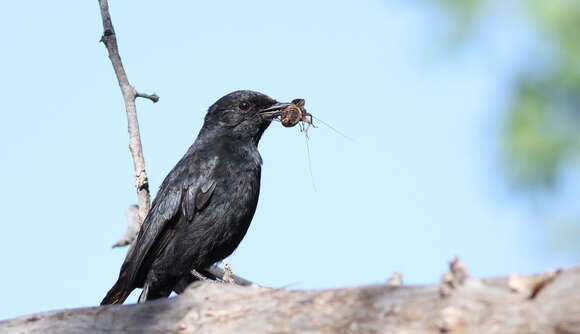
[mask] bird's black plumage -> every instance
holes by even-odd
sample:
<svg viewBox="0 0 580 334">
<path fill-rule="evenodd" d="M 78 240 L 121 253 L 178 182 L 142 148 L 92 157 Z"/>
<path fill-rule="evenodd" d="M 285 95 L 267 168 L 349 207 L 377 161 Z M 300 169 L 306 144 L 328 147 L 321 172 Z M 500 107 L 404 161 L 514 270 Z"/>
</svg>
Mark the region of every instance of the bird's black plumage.
<svg viewBox="0 0 580 334">
<path fill-rule="evenodd" d="M 139 301 L 167 297 L 184 277 L 189 277 L 192 269 L 202 270 L 230 255 L 240 243 L 250 224 L 258 202 L 262 161 L 257 146 L 262 134 L 270 124 L 272 112 L 284 106 L 266 95 L 251 91 L 236 91 L 221 98 L 208 109 L 203 126 L 194 143 L 167 176 L 161 186 L 136 240 L 131 247 L 121 268 L 118 280 L 100 304 L 122 304 L 134 288 L 143 288 Z"/>
</svg>

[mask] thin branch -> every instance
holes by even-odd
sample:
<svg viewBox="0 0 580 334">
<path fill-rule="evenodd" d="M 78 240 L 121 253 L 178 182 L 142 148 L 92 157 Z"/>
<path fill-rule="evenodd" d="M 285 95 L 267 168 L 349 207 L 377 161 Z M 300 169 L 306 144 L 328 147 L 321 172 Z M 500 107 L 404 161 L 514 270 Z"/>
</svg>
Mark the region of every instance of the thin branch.
<svg viewBox="0 0 580 334">
<path fill-rule="evenodd" d="M 139 130 L 135 101 L 137 97 L 141 97 L 149 99 L 156 103 L 159 98 L 156 94 L 150 95 L 138 93 L 135 89 L 129 82 L 128 78 L 123 66 L 119 52 L 115 33 L 109 11 L 108 0 L 99 0 L 100 9 L 101 13 L 104 31 L 101 40 L 106 46 L 109 56 L 120 86 L 124 100 L 127 115 L 129 138 L 129 146 L 133 160 L 135 175 L 135 186 L 137 190 L 139 211 L 139 222 L 142 223 L 148 212 L 150 207 L 150 196 L 148 180 L 145 168 L 145 164 Z"/>
<path fill-rule="evenodd" d="M 138 97 L 145 98 L 150 100 L 154 103 L 158 102 L 159 100 L 159 95 L 158 97 L 155 93 L 150 95 L 148 94 L 137 92 L 136 93 L 136 97 Z"/>
</svg>

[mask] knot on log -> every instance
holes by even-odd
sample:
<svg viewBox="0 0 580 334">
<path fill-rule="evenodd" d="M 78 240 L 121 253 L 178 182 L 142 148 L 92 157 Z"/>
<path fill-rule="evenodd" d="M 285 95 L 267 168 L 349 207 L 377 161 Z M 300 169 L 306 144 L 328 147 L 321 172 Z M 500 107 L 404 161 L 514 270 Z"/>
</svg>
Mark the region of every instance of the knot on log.
<svg viewBox="0 0 580 334">
<path fill-rule="evenodd" d="M 397 271 L 395 271 L 388 279 L 386 283 L 391 286 L 402 286 L 403 284 L 403 278 L 401 273 Z"/>
<path fill-rule="evenodd" d="M 469 273 L 466 266 L 461 262 L 459 261 L 458 257 L 454 257 L 449 263 L 449 271 L 445 273 L 442 277 L 439 292 L 442 297 L 447 297 L 451 294 L 452 290 L 462 285 L 466 282 L 469 277 Z"/>
<path fill-rule="evenodd" d="M 224 283 L 233 284 L 235 283 L 233 276 L 233 272 L 231 264 L 228 262 L 227 261 L 224 265 L 224 274 L 222 278 L 222 279 Z"/>
<path fill-rule="evenodd" d="M 111 29 L 106 29 L 103 31 L 103 35 L 101 37 L 99 42 L 104 43 L 106 44 L 109 39 L 110 41 L 111 36 L 112 36 L 115 34 L 113 30 Z"/>
<path fill-rule="evenodd" d="M 562 271 L 563 270 L 559 269 L 558 270 L 536 275 L 528 276 L 523 276 L 515 274 L 510 275 L 508 279 L 508 285 L 510 289 L 514 292 L 519 293 L 524 295 L 530 299 L 534 299 L 539 293 L 542 289 L 555 280 Z"/>
</svg>

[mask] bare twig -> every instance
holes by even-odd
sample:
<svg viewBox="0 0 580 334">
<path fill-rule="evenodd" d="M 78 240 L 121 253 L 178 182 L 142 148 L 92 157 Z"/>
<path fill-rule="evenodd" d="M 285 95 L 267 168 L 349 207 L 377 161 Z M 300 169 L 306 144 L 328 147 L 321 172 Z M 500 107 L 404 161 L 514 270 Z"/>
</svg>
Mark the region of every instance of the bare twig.
<svg viewBox="0 0 580 334">
<path fill-rule="evenodd" d="M 135 101 L 137 97 L 141 97 L 149 99 L 156 103 L 159 98 L 156 94 L 150 95 L 139 93 L 134 88 L 129 82 L 120 57 L 115 33 L 109 11 L 107 0 L 99 0 L 100 9 L 101 13 L 104 31 L 101 40 L 106 46 L 109 56 L 120 86 L 124 100 L 128 120 L 129 146 L 133 160 L 135 175 L 135 186 L 137 190 L 139 211 L 139 222 L 141 223 L 148 213 L 150 206 L 150 196 L 148 180 L 145 168 L 145 164 L 139 130 Z"/>
<path fill-rule="evenodd" d="M 159 95 L 158 97 L 155 93 L 150 95 L 149 94 L 139 93 L 141 92 L 136 92 L 136 96 L 139 97 L 148 99 L 155 103 L 159 101 Z"/>
</svg>

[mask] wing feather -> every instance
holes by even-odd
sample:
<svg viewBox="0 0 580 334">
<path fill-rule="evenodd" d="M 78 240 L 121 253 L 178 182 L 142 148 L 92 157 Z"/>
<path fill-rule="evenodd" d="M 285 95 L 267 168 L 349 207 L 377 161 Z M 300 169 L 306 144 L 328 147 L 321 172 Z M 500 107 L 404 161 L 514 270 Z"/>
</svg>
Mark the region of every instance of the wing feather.
<svg viewBox="0 0 580 334">
<path fill-rule="evenodd" d="M 195 154 L 187 154 L 168 175 L 162 185 L 143 224 L 136 240 L 129 250 L 120 274 L 136 285 L 140 285 L 145 278 L 149 265 L 156 257 L 160 255 L 164 248 L 173 237 L 174 233 L 171 222 L 178 220 L 180 215 L 185 216 L 188 220 L 192 221 L 196 212 L 202 209 L 209 201 L 217 183 L 213 178 L 215 167 L 217 163 L 217 157 L 200 161 Z"/>
</svg>

